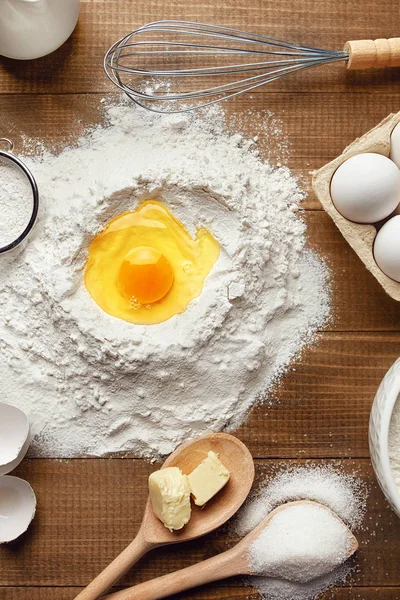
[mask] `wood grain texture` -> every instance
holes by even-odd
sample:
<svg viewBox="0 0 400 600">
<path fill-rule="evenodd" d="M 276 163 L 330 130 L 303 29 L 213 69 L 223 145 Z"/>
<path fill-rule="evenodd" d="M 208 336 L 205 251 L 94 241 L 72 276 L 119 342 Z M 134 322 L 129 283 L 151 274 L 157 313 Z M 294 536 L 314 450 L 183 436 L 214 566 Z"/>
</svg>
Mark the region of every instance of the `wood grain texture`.
<svg viewBox="0 0 400 600">
<path fill-rule="evenodd" d="M 352 457 L 365 458 L 369 456 L 367 432 L 371 405 L 381 379 L 399 354 L 400 334 L 392 332 L 376 333 L 321 333 L 319 341 L 306 350 L 298 361 L 294 362 L 290 370 L 264 403 L 254 407 L 245 423 L 235 433 L 247 445 L 255 458 L 323 458 L 341 458 Z"/>
<path fill-rule="evenodd" d="M 0 589 L 0 600 L 72 600 L 79 591 L 80 588 L 75 587 L 49 588 L 34 588 L 6 587 Z M 400 588 L 388 588 L 383 589 L 375 588 L 360 588 L 354 587 L 350 589 L 341 589 L 331 590 L 320 596 L 319 600 L 399 600 L 400 596 Z M 190 591 L 190 600 L 258 600 L 259 596 L 255 591 L 248 587 L 227 587 L 221 585 L 217 586 L 208 586 L 202 589 Z M 170 599 L 172 600 L 187 600 L 187 595 L 179 594 Z"/>
<path fill-rule="evenodd" d="M 255 407 L 237 434 L 255 456 L 259 483 L 278 468 L 312 459 L 320 464 L 329 458 L 341 459 L 346 472 L 357 471 L 370 489 L 365 527 L 359 535 L 361 545 L 352 586 L 328 592 L 320 600 L 399 600 L 400 521 L 392 514 L 378 488 L 368 458 L 367 427 L 371 403 L 382 376 L 398 356 L 400 345 L 400 304 L 388 298 L 343 239 L 310 190 L 309 171 L 318 168 L 342 152 L 343 148 L 391 112 L 399 111 L 400 69 L 350 73 L 341 65 L 333 65 L 288 78 L 226 104 L 228 119 L 247 136 L 260 135 L 261 153 L 275 164 L 282 161 L 297 175 L 307 195 L 303 205 L 310 244 L 324 257 L 332 272 L 333 318 L 317 343 L 302 353 L 265 403 Z M 26 138 L 31 138 L 31 149 L 42 140 L 60 149 L 83 134 L 86 127 L 102 121 L 102 96 L 115 92 L 103 73 L 102 62 L 105 50 L 121 35 L 148 21 L 165 18 L 179 18 L 224 24 L 316 46 L 339 49 L 348 39 L 390 37 L 399 35 L 399 0 L 353 0 L 342 4 L 323 0 L 227 0 L 217 4 L 211 0 L 189 3 L 185 0 L 84 0 L 78 28 L 64 47 L 45 58 L 25 63 L 0 58 L 0 135 L 13 137 L 18 152 Z M 143 460 L 118 459 L 80 459 L 68 461 L 25 460 L 15 473 L 30 481 L 38 496 L 38 514 L 27 534 L 15 542 L 0 548 L 0 600 L 70 600 L 130 542 L 139 526 L 147 494 L 147 476 L 156 467 Z M 169 549 L 158 549 L 139 563 L 137 571 L 128 573 L 120 585 L 127 586 L 189 565 L 227 549 L 236 539 L 228 527 L 203 539 Z M 258 595 L 237 579 L 176 596 L 174 600 L 257 600 Z M 283 135 L 291 140 L 288 147 L 258 131 L 257 121 L 242 115 L 246 110 L 257 111 L 268 121 L 271 111 Z"/>
<path fill-rule="evenodd" d="M 266 515 L 258 525 L 244 537 L 226 551 L 218 554 L 208 559 L 179 570 L 106 595 L 103 600 L 159 600 L 195 588 L 204 586 L 217 581 L 229 579 L 238 576 L 250 576 L 258 574 L 268 576 L 264 569 L 255 570 L 249 557 L 252 553 L 253 544 L 260 540 L 264 534 L 279 515 L 289 511 L 293 508 L 310 507 L 321 509 L 340 523 L 340 519 L 327 507 L 315 502 L 305 499 L 292 501 L 276 507 Z M 358 541 L 349 529 L 348 531 L 348 547 L 346 557 L 346 561 L 353 557 L 359 546 Z M 269 551 L 274 552 L 273 545 Z M 270 570 L 269 576 L 273 576 Z M 80 600 L 79 596 L 76 600 Z"/>
<path fill-rule="evenodd" d="M 284 135 L 289 136 L 289 149 L 284 153 L 285 163 L 300 174 L 305 183 L 309 184 L 308 172 L 321 166 L 342 152 L 345 146 L 380 122 L 388 114 L 399 110 L 399 94 L 393 87 L 391 93 L 380 96 L 375 92 L 360 94 L 348 91 L 342 94 L 333 94 L 320 89 L 314 93 L 306 92 L 300 95 L 275 92 L 242 95 L 224 105 L 236 128 L 242 129 L 249 136 L 260 135 L 260 146 L 266 156 L 270 151 L 274 162 L 280 149 L 274 149 L 273 136 L 267 138 L 259 128 L 259 121 L 241 113 L 249 110 L 264 113 L 264 118 L 269 119 L 269 110 L 280 124 Z M 102 106 L 100 99 L 119 96 L 109 89 L 109 94 L 77 94 L 9 95 L 2 93 L 3 82 L 0 74 L 0 112 L 3 118 L 0 123 L 0 135 L 12 135 L 16 143 L 16 150 L 21 149 L 22 138 L 37 138 L 46 143 L 55 143 L 60 148 L 66 141 L 73 141 L 84 132 L 85 126 L 101 122 Z M 315 208 L 321 205 L 316 204 L 308 207 Z M 269 146 L 272 141 L 272 152 Z"/>
<path fill-rule="evenodd" d="M 217 4 L 211 0 L 189 3 L 184 0 L 151 0 L 89 0 L 82 3 L 81 16 L 76 30 L 64 46 L 51 55 L 31 62 L 18 62 L 2 58 L 0 64 L 3 93 L 89 93 L 109 90 L 111 85 L 102 74 L 102 62 L 105 52 L 112 43 L 130 31 L 153 20 L 183 18 L 187 20 L 202 21 L 234 27 L 316 47 L 341 49 L 349 39 L 387 37 L 395 37 L 398 32 L 398 8 L 393 0 L 385 0 L 379 3 L 379 11 L 375 0 L 365 0 L 360 11 L 360 2 L 349 2 L 341 4 L 339 12 L 335 3 L 322 0 L 308 0 L 285 2 L 229 0 Z M 319 91 L 321 87 L 332 93 L 344 92 L 352 88 L 360 92 L 368 91 L 372 83 L 377 93 L 393 92 L 393 85 L 398 85 L 398 69 L 371 72 L 349 73 L 343 65 L 322 68 L 274 83 L 267 89 L 274 90 L 281 89 L 287 92 Z"/>
<path fill-rule="evenodd" d="M 398 354 L 400 338 L 397 334 L 332 333 L 321 335 L 319 342 L 304 352 L 301 360 L 294 363 L 292 368 L 271 396 L 271 402 L 256 406 L 245 423 L 236 433 L 249 445 L 254 457 L 291 457 L 296 456 L 323 457 L 367 457 L 369 453 L 367 434 L 370 408 L 377 388 L 383 376 Z"/>
<path fill-rule="evenodd" d="M 180 543 L 196 539 L 214 531 L 229 520 L 243 504 L 251 490 L 254 481 L 255 471 L 252 457 L 246 446 L 235 437 L 225 433 L 218 432 L 207 435 L 181 445 L 164 461 L 163 468 L 178 466 L 185 475 L 189 475 L 207 456 L 210 451 L 216 453 L 231 475 L 228 482 L 213 501 L 200 508 L 193 505 L 190 520 L 183 529 L 173 532 L 168 530 L 154 514 L 150 498 L 146 503 L 142 521 L 134 540 L 109 564 L 101 571 L 79 595 L 75 600 L 95 600 L 106 593 L 136 562 L 148 552 L 161 546 Z M 148 590 L 140 596 L 145 600 Z M 243 571 L 232 571 L 236 574 Z M 173 587 L 174 593 L 178 589 Z"/>
<path fill-rule="evenodd" d="M 28 532 L 16 542 L 1 548 L 1 586 L 44 587 L 84 586 L 128 544 L 139 528 L 147 496 L 147 476 L 157 467 L 140 460 L 116 459 L 77 459 L 68 461 L 42 460 L 26 460 L 18 467 L 16 474 L 27 479 L 36 491 L 38 502 L 37 516 Z M 398 578 L 400 522 L 389 509 L 377 485 L 368 459 L 344 460 L 342 467 L 345 472 L 358 474 L 369 488 L 368 512 L 363 531 L 357 533 L 360 545 L 356 563 L 358 568 L 353 578 L 355 586 L 398 586 Z M 138 565 L 121 580 L 121 585 L 128 586 L 190 565 L 228 549 L 236 540 L 232 524 L 199 540 L 167 548 L 159 548 L 142 559 Z M 290 461 L 256 460 L 257 479 L 255 489 L 279 469 L 297 464 L 305 464 L 304 460 Z M 338 461 L 324 461 L 324 464 L 338 465 Z M 234 580 L 236 585 L 240 585 L 240 580 Z"/>
</svg>

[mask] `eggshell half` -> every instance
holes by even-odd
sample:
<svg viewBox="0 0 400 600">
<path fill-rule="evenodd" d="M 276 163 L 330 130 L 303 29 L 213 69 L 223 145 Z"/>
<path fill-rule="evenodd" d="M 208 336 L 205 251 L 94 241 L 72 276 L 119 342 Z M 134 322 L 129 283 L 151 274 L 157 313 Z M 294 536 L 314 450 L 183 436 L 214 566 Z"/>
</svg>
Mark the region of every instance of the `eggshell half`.
<svg viewBox="0 0 400 600">
<path fill-rule="evenodd" d="M 16 539 L 26 531 L 34 517 L 36 510 L 36 497 L 29 483 L 17 477 L 7 475 L 0 477 L 0 544 L 9 542 Z"/>
<path fill-rule="evenodd" d="M 400 282 L 400 215 L 397 215 L 385 223 L 379 231 L 376 236 L 373 250 L 376 263 L 383 272 L 389 277 L 398 282 Z"/>
<path fill-rule="evenodd" d="M 27 416 L 19 409 L 13 406 L 0 402 L 0 476 L 8 473 L 18 465 L 26 454 L 29 444 L 29 422 Z"/>
</svg>

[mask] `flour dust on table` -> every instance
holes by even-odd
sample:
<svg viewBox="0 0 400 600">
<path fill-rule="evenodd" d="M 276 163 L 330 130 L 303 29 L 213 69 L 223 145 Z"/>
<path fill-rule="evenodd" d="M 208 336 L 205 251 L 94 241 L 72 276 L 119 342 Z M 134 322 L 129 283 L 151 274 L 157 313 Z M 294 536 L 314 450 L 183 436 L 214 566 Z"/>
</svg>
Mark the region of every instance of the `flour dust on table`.
<svg viewBox="0 0 400 600">
<path fill-rule="evenodd" d="M 48 150 L 25 159 L 37 178 L 41 193 L 41 210 L 38 223 L 26 248 L 3 258 L 0 263 L 0 370 L 4 399 L 30 414 L 36 434 L 32 451 L 37 455 L 55 457 L 98 455 L 129 451 L 152 458 L 172 451 L 180 442 L 210 430 L 233 429 L 240 424 L 255 401 L 267 398 L 272 386 L 291 361 L 329 318 L 329 291 L 327 271 L 321 259 L 306 246 L 306 227 L 296 208 L 304 196 L 291 172 L 285 167 L 277 168 L 262 160 L 254 142 L 228 130 L 223 110 L 214 108 L 192 115 L 158 115 L 136 108 L 123 99 L 106 107 L 105 124 L 88 130 L 83 138 L 57 155 Z M 134 209 L 148 199 L 160 200 L 193 236 L 198 227 L 206 227 L 221 246 L 219 257 L 206 279 L 202 292 L 184 312 L 156 325 L 135 325 L 108 315 L 91 299 L 82 281 L 90 243 L 112 218 Z"/>
</svg>

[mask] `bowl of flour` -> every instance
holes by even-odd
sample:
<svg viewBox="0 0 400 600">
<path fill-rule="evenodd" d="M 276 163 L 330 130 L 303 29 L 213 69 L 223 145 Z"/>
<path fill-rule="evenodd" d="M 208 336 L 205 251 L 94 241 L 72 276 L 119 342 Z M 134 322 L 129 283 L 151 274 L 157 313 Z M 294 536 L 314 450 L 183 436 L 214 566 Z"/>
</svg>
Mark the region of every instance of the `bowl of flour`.
<svg viewBox="0 0 400 600">
<path fill-rule="evenodd" d="M 379 484 L 394 512 L 400 517 L 400 357 L 391 367 L 380 384 L 371 411 L 369 429 L 369 441 L 372 464 Z"/>
</svg>

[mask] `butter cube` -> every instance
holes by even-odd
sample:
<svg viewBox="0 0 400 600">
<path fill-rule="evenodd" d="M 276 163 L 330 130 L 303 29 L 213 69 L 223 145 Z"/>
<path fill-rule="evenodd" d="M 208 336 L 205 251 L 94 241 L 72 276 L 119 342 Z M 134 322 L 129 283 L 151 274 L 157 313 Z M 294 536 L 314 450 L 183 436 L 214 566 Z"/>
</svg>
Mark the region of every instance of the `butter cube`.
<svg viewBox="0 0 400 600">
<path fill-rule="evenodd" d="M 207 456 L 188 477 L 190 489 L 197 506 L 203 506 L 225 486 L 230 477 L 230 473 L 221 462 L 215 452 L 210 451 Z"/>
<path fill-rule="evenodd" d="M 149 478 L 149 489 L 150 497 L 154 513 L 170 531 L 182 529 L 189 520 L 191 515 L 190 490 L 188 482 L 188 477 L 182 473 L 178 467 L 169 467 L 152 473 Z"/>
</svg>

